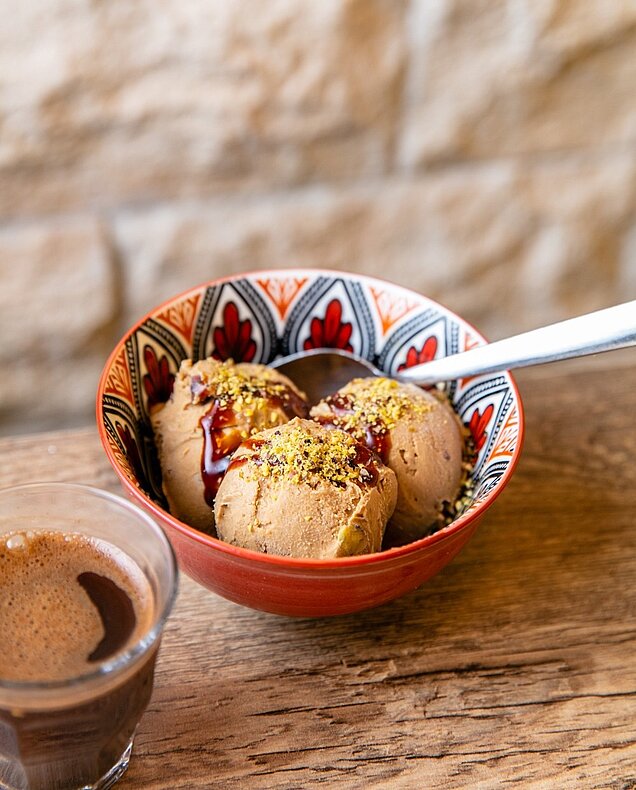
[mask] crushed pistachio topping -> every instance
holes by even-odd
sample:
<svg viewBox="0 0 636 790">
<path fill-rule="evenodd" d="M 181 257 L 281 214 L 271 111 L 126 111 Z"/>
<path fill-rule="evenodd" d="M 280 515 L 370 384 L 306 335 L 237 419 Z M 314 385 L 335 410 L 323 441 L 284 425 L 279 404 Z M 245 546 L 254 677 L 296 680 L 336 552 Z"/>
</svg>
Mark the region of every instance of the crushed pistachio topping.
<svg viewBox="0 0 636 790">
<path fill-rule="evenodd" d="M 423 399 L 417 399 L 404 392 L 397 381 L 389 378 L 381 377 L 373 379 L 355 379 L 335 396 L 325 401 L 335 414 L 334 424 L 355 436 L 364 439 L 368 428 L 380 434 L 392 430 L 400 419 L 421 415 L 430 411 L 434 405 Z M 346 402 L 347 408 L 339 407 Z M 358 386 L 364 381 L 364 387 Z"/>
<path fill-rule="evenodd" d="M 443 526 L 447 526 L 469 508 L 474 503 L 475 485 L 472 476 L 477 458 L 477 451 L 472 437 L 467 427 L 464 425 L 464 444 L 462 464 L 462 476 L 460 484 L 460 489 L 454 502 L 450 503 L 444 503 L 440 517 Z"/>
<path fill-rule="evenodd" d="M 214 398 L 222 406 L 231 405 L 247 417 L 251 417 L 274 400 L 278 400 L 285 404 L 294 394 L 286 384 L 271 378 L 265 372 L 260 375 L 245 371 L 237 367 L 232 360 L 227 360 L 214 367 L 212 375 L 202 374 L 196 371 L 192 374 L 190 385 L 192 404 L 200 404 Z"/>
<path fill-rule="evenodd" d="M 361 484 L 369 483 L 374 480 L 374 471 L 363 462 L 370 459 L 363 453 L 360 459 L 360 447 L 354 438 L 342 431 L 329 429 L 320 432 L 310 433 L 300 424 L 292 422 L 273 432 L 263 444 L 259 445 L 251 457 L 255 462 L 253 469 L 255 474 L 263 478 L 279 479 L 284 478 L 295 483 L 313 483 L 320 479 L 341 487 L 350 482 Z"/>
</svg>

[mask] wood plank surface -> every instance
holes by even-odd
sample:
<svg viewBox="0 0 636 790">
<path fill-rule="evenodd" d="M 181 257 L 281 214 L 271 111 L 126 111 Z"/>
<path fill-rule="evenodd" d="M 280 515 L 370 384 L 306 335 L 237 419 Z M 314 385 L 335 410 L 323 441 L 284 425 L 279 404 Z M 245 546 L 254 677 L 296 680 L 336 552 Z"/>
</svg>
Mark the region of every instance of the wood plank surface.
<svg viewBox="0 0 636 790">
<path fill-rule="evenodd" d="M 152 702 L 139 728 L 131 767 L 118 787 L 125 788 L 495 788 L 636 788 L 636 364 L 619 354 L 615 365 L 592 360 L 519 372 L 518 379 L 526 408 L 527 432 L 523 458 L 509 486 L 490 511 L 471 542 L 451 565 L 416 592 L 375 610 L 332 620 L 294 620 L 256 612 L 227 602 L 183 577 L 178 601 L 165 633 Z M 94 429 L 0 440 L 0 485 L 48 479 L 84 482 L 118 492 L 120 487 L 104 456 Z"/>
</svg>

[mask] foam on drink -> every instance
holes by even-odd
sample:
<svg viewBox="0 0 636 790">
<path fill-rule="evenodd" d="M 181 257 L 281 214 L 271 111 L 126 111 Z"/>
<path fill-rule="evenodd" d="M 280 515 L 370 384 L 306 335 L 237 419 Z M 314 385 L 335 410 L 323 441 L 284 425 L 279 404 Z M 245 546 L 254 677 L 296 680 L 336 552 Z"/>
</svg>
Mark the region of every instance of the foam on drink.
<svg viewBox="0 0 636 790">
<path fill-rule="evenodd" d="M 21 681 L 49 681 L 69 679 L 93 671 L 97 662 L 109 658 L 135 642 L 149 628 L 153 615 L 153 594 L 149 583 L 142 571 L 130 557 L 106 542 L 78 534 L 49 531 L 11 533 L 0 537 L 0 678 Z"/>
</svg>

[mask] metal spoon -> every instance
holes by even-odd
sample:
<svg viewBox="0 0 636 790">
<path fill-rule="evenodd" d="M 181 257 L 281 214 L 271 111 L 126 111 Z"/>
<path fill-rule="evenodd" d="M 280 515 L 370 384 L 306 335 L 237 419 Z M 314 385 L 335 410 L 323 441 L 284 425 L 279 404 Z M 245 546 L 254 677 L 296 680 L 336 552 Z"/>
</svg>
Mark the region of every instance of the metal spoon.
<svg viewBox="0 0 636 790">
<path fill-rule="evenodd" d="M 512 369 L 598 353 L 636 345 L 636 301 L 632 301 L 510 337 L 457 354 L 430 361 L 391 375 L 400 381 L 424 385 L 480 374 Z M 270 364 L 287 376 L 306 392 L 311 403 L 315 403 L 338 389 L 353 378 L 386 375 L 368 361 L 348 352 L 336 349 L 316 349 L 294 354 L 276 360 Z"/>
</svg>

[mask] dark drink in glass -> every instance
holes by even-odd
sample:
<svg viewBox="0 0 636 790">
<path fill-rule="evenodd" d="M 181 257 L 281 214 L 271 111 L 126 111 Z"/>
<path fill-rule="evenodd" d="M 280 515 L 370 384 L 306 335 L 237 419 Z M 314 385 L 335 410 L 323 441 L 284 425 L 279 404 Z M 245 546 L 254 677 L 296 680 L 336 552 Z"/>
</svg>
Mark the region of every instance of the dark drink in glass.
<svg viewBox="0 0 636 790">
<path fill-rule="evenodd" d="M 135 730 L 151 696 L 155 663 L 163 626 L 175 598 L 177 574 L 173 553 L 165 536 L 149 517 L 132 505 L 103 491 L 67 484 L 37 484 L 0 491 L 0 787 L 12 790 L 44 790 L 111 787 L 128 765 Z"/>
</svg>

